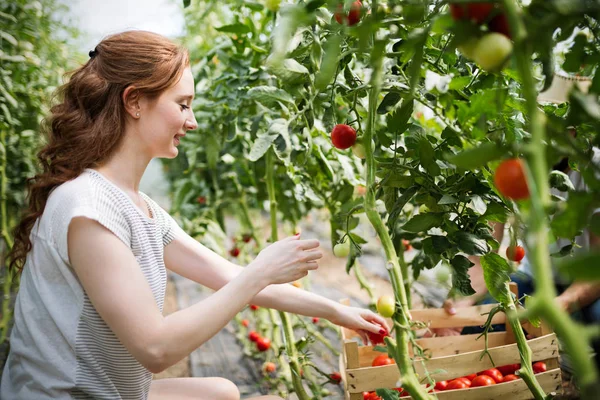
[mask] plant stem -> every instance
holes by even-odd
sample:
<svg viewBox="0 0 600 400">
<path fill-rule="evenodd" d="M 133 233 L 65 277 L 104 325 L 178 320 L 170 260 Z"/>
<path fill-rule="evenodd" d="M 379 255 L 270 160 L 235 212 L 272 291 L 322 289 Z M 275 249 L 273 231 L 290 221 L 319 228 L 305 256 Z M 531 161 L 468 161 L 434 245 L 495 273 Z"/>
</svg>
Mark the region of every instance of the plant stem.
<svg viewBox="0 0 600 400">
<path fill-rule="evenodd" d="M 6 131 L 1 129 L 0 134 L 0 201 L 1 225 L 0 227 L 2 240 L 4 241 L 4 245 L 0 245 L 0 259 L 4 267 L 3 295 L 2 302 L 2 318 L 0 322 L 0 344 L 4 342 L 7 338 L 10 321 L 12 317 L 11 307 L 11 289 L 13 281 L 13 273 L 7 269 L 6 255 L 13 245 L 13 241 L 9 233 L 9 229 L 7 207 L 7 198 L 8 182 L 6 174 L 7 159 L 6 154 Z"/>
<path fill-rule="evenodd" d="M 527 34 L 523 23 L 519 15 L 519 7 L 516 0 L 502 0 L 515 42 L 515 55 L 520 76 L 530 123 L 531 139 L 528 163 L 527 180 L 531 196 L 531 211 L 526 224 L 530 230 L 527 241 L 536 284 L 536 291 L 533 297 L 533 309 L 553 327 L 564 344 L 566 350 L 572 357 L 575 374 L 582 389 L 583 398 L 589 395 L 587 387 L 592 387 L 599 379 L 598 372 L 588 351 L 588 342 L 583 330 L 573 322 L 565 311 L 554 305 L 556 294 L 549 255 L 548 232 L 549 228 L 544 207 L 550 202 L 548 179 L 548 171 L 546 159 L 546 142 L 545 121 L 537 103 L 537 95 L 533 76 L 532 53 L 531 44 L 526 41 Z"/>
<path fill-rule="evenodd" d="M 431 399 L 420 384 L 415 374 L 408 348 L 410 331 L 409 326 L 409 307 L 403 278 L 395 249 L 387 229 L 375 207 L 375 192 L 374 188 L 376 167 L 373 152 L 373 134 L 375 127 L 377 105 L 382 82 L 383 56 L 381 44 L 375 43 L 371 60 L 372 64 L 371 87 L 369 93 L 369 110 L 367 124 L 363 140 L 367 156 L 366 161 L 366 180 L 367 192 L 365 198 L 365 208 L 367 216 L 377 233 L 380 239 L 386 255 L 387 265 L 394 291 L 396 300 L 401 306 L 393 316 L 396 328 L 396 345 L 393 354 L 401 374 L 403 388 L 409 392 L 413 399 Z M 388 346 L 393 346 L 392 342 L 388 340 Z"/>
<path fill-rule="evenodd" d="M 297 350 L 295 346 L 294 332 L 288 314 L 280 310 L 279 314 L 282 322 L 286 351 L 290 360 L 288 361 L 292 371 L 292 383 L 299 400 L 310 400 L 310 398 L 303 388 Z M 271 148 L 267 151 L 266 158 L 266 180 L 270 206 L 271 232 L 271 243 L 278 241 L 277 220 L 277 205 L 275 189 L 275 184 L 273 171 L 275 167 L 274 160 L 273 149 Z"/>
</svg>

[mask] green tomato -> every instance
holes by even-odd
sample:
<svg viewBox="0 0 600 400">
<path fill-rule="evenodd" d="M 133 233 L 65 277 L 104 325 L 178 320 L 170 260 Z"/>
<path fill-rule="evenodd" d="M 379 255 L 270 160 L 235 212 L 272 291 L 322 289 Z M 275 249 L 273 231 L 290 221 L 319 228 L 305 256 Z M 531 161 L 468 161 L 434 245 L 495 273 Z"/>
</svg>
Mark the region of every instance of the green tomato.
<svg viewBox="0 0 600 400">
<path fill-rule="evenodd" d="M 265 4 L 266 8 L 273 12 L 277 12 L 278 11 L 280 6 L 281 0 L 265 0 Z"/>
<path fill-rule="evenodd" d="M 485 70 L 489 72 L 500 71 L 513 51 L 513 43 L 504 35 L 499 33 L 493 32 L 485 35 L 479 39 L 473 51 L 473 60 Z"/>
<path fill-rule="evenodd" d="M 474 60 L 474 55 L 475 49 L 478 43 L 478 39 L 474 37 L 473 37 L 471 38 L 470 38 L 466 41 L 460 44 L 457 48 L 463 56 L 470 60 Z"/>
<path fill-rule="evenodd" d="M 344 258 L 348 256 L 350 252 L 350 243 L 351 242 L 347 241 L 343 243 L 338 243 L 334 246 L 333 251 L 334 255 L 337 257 Z"/>
<path fill-rule="evenodd" d="M 395 300 L 393 296 L 389 295 L 384 295 L 378 298 L 377 305 L 377 310 L 380 315 L 384 317 L 388 318 L 392 317 L 395 311 Z"/>
<path fill-rule="evenodd" d="M 363 145 L 359 143 L 355 143 L 352 147 L 352 151 L 355 156 L 361 159 L 365 159 L 366 157 L 366 153 L 365 149 Z"/>
<path fill-rule="evenodd" d="M 451 271 L 449 267 L 446 265 L 442 263 L 437 269 L 435 275 L 437 280 L 441 283 L 446 283 L 448 280 L 450 276 Z"/>
</svg>

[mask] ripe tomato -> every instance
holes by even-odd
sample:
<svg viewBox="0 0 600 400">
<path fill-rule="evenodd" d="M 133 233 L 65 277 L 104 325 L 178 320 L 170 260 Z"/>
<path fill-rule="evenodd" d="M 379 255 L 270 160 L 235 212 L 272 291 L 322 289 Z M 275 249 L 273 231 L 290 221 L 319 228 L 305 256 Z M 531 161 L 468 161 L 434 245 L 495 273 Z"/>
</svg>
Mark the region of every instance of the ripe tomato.
<svg viewBox="0 0 600 400">
<path fill-rule="evenodd" d="M 317 317 L 313 317 L 312 320 L 313 323 L 316 324 L 319 322 L 319 318 Z"/>
<path fill-rule="evenodd" d="M 356 131 L 351 127 L 347 125 L 343 124 L 338 124 L 333 128 L 331 135 L 332 144 L 339 149 L 347 149 L 354 145 L 356 141 Z"/>
<path fill-rule="evenodd" d="M 336 371 L 331 374 L 330 375 L 330 379 L 335 382 L 339 384 L 340 383 L 342 378 L 340 373 Z"/>
<path fill-rule="evenodd" d="M 352 26 L 360 22 L 361 15 L 362 9 L 362 5 L 361 1 L 357 0 L 358 1 L 353 2 L 347 15 L 344 12 L 344 7 L 343 2 L 339 4 L 336 12 L 334 15 L 335 19 L 339 24 L 343 24 L 346 20 L 348 26 Z"/>
<path fill-rule="evenodd" d="M 363 392 L 363 400 L 381 400 L 381 399 L 374 391 L 372 392 Z"/>
<path fill-rule="evenodd" d="M 492 377 L 485 375 L 480 375 L 475 377 L 472 381 L 472 387 L 489 386 L 497 383 Z"/>
<path fill-rule="evenodd" d="M 524 258 L 525 254 L 525 249 L 521 246 L 509 246 L 506 251 L 506 255 L 508 259 L 512 261 L 519 262 Z"/>
<path fill-rule="evenodd" d="M 239 248 L 235 247 L 234 248 L 229 251 L 231 252 L 229 252 L 232 257 L 238 257 L 240 253 L 240 252 Z"/>
<path fill-rule="evenodd" d="M 367 335 L 372 345 L 382 344 L 385 343 L 383 338 L 390 335 L 386 332 L 382 333 L 384 334 L 375 333 L 368 331 L 367 330 Z"/>
<path fill-rule="evenodd" d="M 372 361 L 372 365 L 373 367 L 380 366 L 395 364 L 395 361 L 387 355 L 383 354 L 378 356 Z"/>
<path fill-rule="evenodd" d="M 399 397 L 408 396 L 409 394 L 401 387 L 397 387 L 392 389 L 396 391 L 399 393 Z"/>
<path fill-rule="evenodd" d="M 498 383 L 502 382 L 503 378 L 503 376 L 501 372 L 497 369 L 493 368 L 480 372 L 479 375 L 486 375 L 494 379 L 495 382 Z"/>
<path fill-rule="evenodd" d="M 255 331 L 250 331 L 248 335 L 248 338 L 250 341 L 257 342 L 260 337 L 260 335 Z"/>
<path fill-rule="evenodd" d="M 204 196 L 200 196 L 198 197 L 197 198 L 197 202 L 202 205 L 206 203 L 206 198 Z"/>
<path fill-rule="evenodd" d="M 495 32 L 500 33 L 511 39 L 510 27 L 506 15 L 503 13 L 501 13 L 492 18 L 492 20 L 488 23 L 488 27 L 491 32 Z"/>
<path fill-rule="evenodd" d="M 516 380 L 520 379 L 517 375 L 511 374 L 507 374 L 509 375 L 505 375 L 502 382 L 507 382 Z"/>
<path fill-rule="evenodd" d="M 244 327 L 248 327 L 249 325 L 249 321 L 247 319 L 243 319 L 242 322 L 241 322 Z"/>
<path fill-rule="evenodd" d="M 521 366 L 520 364 L 508 364 L 510 365 L 506 365 L 498 367 L 497 368 L 506 378 L 506 374 L 507 375 L 513 374 L 522 367 Z"/>
<path fill-rule="evenodd" d="M 252 235 L 248 234 L 243 234 L 242 237 L 242 241 L 246 243 L 249 243 L 252 239 Z"/>
<path fill-rule="evenodd" d="M 465 19 L 470 20 L 478 24 L 481 24 L 487 20 L 494 7 L 493 3 L 485 2 L 476 2 L 474 3 L 450 4 L 450 11 L 452 16 L 454 20 L 461 20 Z"/>
<path fill-rule="evenodd" d="M 496 32 L 492 32 L 486 34 L 479 39 L 473 50 L 472 58 L 480 67 L 489 72 L 494 72 L 502 69 L 511 54 L 513 50 L 513 44 L 505 35 Z"/>
<path fill-rule="evenodd" d="M 256 305 L 252 304 L 251 303 L 250 308 L 253 312 L 254 311 L 258 310 L 260 307 Z"/>
<path fill-rule="evenodd" d="M 441 391 L 446 390 L 446 389 L 448 385 L 448 381 L 444 380 L 442 381 L 437 381 L 435 384 L 434 388 L 437 390 Z"/>
<path fill-rule="evenodd" d="M 265 7 L 269 10 L 273 12 L 277 12 L 279 9 L 280 4 L 281 0 L 266 0 L 265 3 Z"/>
<path fill-rule="evenodd" d="M 471 385 L 469 385 L 463 380 L 459 378 L 451 381 L 447 384 L 447 386 L 445 390 L 451 390 L 468 388 Z"/>
<path fill-rule="evenodd" d="M 393 296 L 389 295 L 384 295 L 379 297 L 376 305 L 378 313 L 384 317 L 388 318 L 392 317 L 395 311 L 395 300 Z"/>
<path fill-rule="evenodd" d="M 270 347 L 271 343 L 270 339 L 262 337 L 261 337 L 256 341 L 257 349 L 262 352 L 267 351 Z"/>
<path fill-rule="evenodd" d="M 404 248 L 404 251 L 410 251 L 412 248 L 412 246 L 409 240 L 405 239 L 402 239 L 402 244 Z"/>
<path fill-rule="evenodd" d="M 454 379 L 457 380 L 461 380 L 468 386 L 466 387 L 470 387 L 472 384 L 471 380 L 469 379 L 465 376 L 462 377 Z"/>
<path fill-rule="evenodd" d="M 535 374 L 539 373 L 546 372 L 547 368 L 545 362 L 537 362 L 533 363 L 532 367 Z"/>
<path fill-rule="evenodd" d="M 529 193 L 522 162 L 520 159 L 507 159 L 499 165 L 494 174 L 494 184 L 502 195 L 511 199 L 518 200 L 529 198 Z"/>
<path fill-rule="evenodd" d="M 344 258 L 348 256 L 350 252 L 350 242 L 348 239 L 346 242 L 342 243 L 338 243 L 334 246 L 333 251 L 334 255 L 337 257 Z"/>
<path fill-rule="evenodd" d="M 266 362 L 264 365 L 264 371 L 267 373 L 273 373 L 276 369 L 276 365 L 272 362 Z"/>
<path fill-rule="evenodd" d="M 366 151 L 363 145 L 359 143 L 355 143 L 352 147 L 352 151 L 355 156 L 361 159 L 365 159 L 366 157 Z"/>
</svg>

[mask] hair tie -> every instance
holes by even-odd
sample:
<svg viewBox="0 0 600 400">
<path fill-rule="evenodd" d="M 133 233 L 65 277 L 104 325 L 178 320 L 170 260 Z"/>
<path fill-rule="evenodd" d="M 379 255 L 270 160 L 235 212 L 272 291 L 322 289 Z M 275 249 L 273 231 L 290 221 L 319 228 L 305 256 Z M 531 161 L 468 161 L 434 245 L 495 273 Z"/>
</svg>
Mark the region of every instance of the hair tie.
<svg viewBox="0 0 600 400">
<path fill-rule="evenodd" d="M 90 58 L 94 58 L 98 53 L 98 51 L 96 47 L 95 49 L 89 52 L 89 56 Z"/>
</svg>

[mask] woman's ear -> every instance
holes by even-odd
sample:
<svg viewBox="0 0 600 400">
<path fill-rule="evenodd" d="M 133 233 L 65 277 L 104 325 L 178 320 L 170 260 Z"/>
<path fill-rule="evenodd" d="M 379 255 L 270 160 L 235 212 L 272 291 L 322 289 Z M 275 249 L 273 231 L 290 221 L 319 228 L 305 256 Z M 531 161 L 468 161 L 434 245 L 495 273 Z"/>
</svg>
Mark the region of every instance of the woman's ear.
<svg viewBox="0 0 600 400">
<path fill-rule="evenodd" d="M 140 100 L 139 91 L 133 86 L 128 86 L 124 91 L 122 97 L 123 102 L 125 109 L 128 114 L 135 119 L 139 119 L 141 115 L 141 111 L 139 101 Z"/>
</svg>

